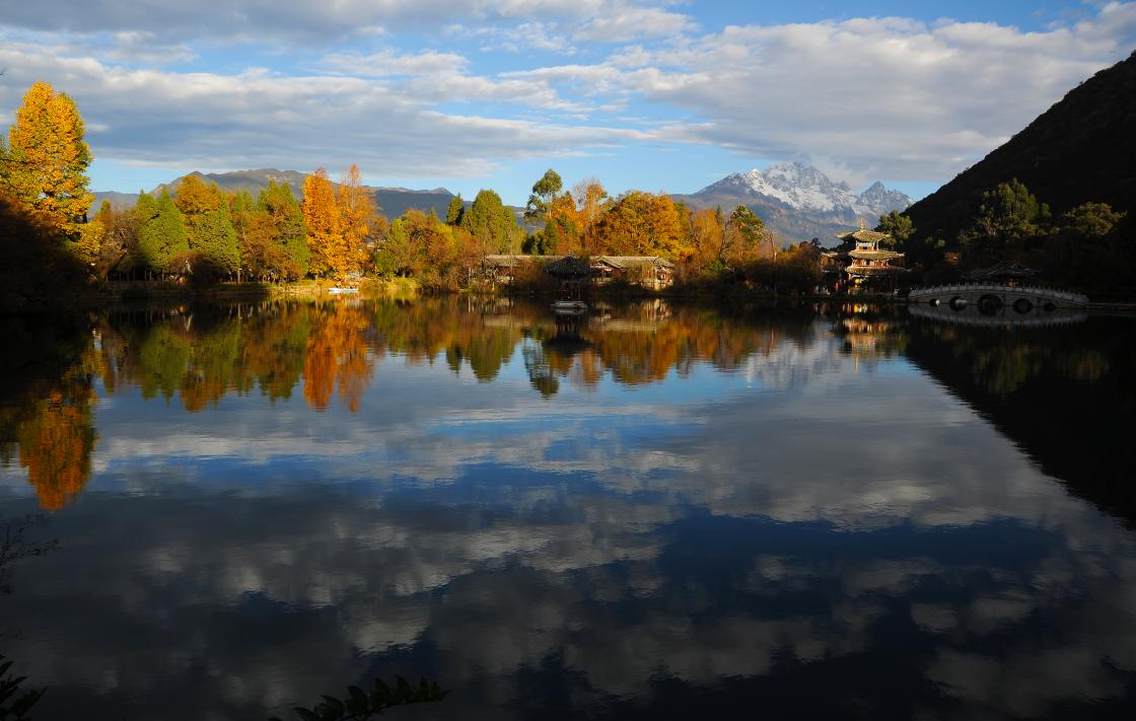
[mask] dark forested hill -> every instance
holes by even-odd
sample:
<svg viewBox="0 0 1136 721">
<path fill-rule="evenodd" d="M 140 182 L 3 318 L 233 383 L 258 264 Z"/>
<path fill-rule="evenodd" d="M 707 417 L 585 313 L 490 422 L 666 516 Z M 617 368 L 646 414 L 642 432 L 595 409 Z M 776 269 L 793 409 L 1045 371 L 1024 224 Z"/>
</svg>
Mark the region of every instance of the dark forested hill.
<svg viewBox="0 0 1136 721">
<path fill-rule="evenodd" d="M 960 232 L 973 218 L 983 192 L 1017 177 L 1041 201 L 1049 204 L 1056 213 L 1090 201 L 1107 203 L 1124 212 L 1136 209 L 1136 52 L 1125 60 L 1094 75 L 1073 90 L 1013 138 L 934 193 L 911 206 L 906 212 L 916 227 L 916 240 L 936 237 L 952 245 Z"/>
</svg>

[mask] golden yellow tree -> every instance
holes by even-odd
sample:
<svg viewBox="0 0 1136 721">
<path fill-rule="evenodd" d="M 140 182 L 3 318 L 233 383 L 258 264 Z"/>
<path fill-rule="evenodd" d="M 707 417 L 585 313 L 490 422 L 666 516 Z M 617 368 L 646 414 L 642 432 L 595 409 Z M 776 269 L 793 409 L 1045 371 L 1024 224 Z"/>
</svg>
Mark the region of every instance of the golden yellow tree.
<svg viewBox="0 0 1136 721">
<path fill-rule="evenodd" d="M 91 161 L 90 148 L 84 140 L 85 127 L 75 104 L 67 94 L 57 92 L 47 82 L 36 82 L 28 90 L 9 130 L 8 157 L 4 164 L 3 175 L 13 195 L 42 214 L 47 222 L 65 234 L 76 236 L 94 197 L 87 189 L 88 179 L 85 173 Z"/>
<path fill-rule="evenodd" d="M 305 178 L 301 208 L 308 234 L 308 244 L 311 254 L 310 269 L 316 276 L 325 275 L 334 269 L 331 259 L 342 244 L 342 221 L 334 189 L 325 169 L 320 168 Z"/>
<path fill-rule="evenodd" d="M 360 170 L 356 164 L 352 164 L 343 178 L 336 192 L 336 203 L 340 214 L 341 230 L 336 242 L 328 256 L 328 261 L 334 275 L 341 278 L 352 272 L 361 270 L 368 256 L 367 243 L 379 224 L 375 202 L 371 191 L 362 185 Z"/>
</svg>

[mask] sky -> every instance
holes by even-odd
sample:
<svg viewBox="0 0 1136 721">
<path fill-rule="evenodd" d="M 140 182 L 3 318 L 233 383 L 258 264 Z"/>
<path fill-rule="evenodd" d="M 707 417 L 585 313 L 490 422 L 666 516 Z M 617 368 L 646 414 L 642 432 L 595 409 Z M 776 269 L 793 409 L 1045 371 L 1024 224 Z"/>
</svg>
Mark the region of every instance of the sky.
<svg viewBox="0 0 1136 721">
<path fill-rule="evenodd" d="M 8 126 L 28 85 L 41 79 L 74 96 L 84 117 L 95 160 L 90 169 L 92 189 L 137 192 L 192 170 L 219 171 L 268 167 L 308 171 L 325 166 L 334 177 L 355 161 L 370 185 L 449 189 L 470 198 L 481 188 L 494 188 L 508 203 L 523 204 L 534 181 L 551 166 L 570 184 L 595 176 L 613 193 L 632 189 L 691 193 L 730 173 L 787 160 L 805 160 L 859 189 L 876 180 L 920 198 L 986 155 L 1091 74 L 1126 57 L 1136 48 L 1136 2 L 1061 0 L 934 1 L 510 0 L 0 0 L 0 126 Z"/>
</svg>

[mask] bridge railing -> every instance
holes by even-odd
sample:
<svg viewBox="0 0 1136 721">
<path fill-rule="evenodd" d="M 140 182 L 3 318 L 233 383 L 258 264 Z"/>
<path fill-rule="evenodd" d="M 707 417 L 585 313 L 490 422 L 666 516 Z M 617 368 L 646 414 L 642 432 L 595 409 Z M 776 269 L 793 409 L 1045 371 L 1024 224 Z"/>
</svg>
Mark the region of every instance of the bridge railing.
<svg viewBox="0 0 1136 721">
<path fill-rule="evenodd" d="M 1051 298 L 1079 303 L 1087 303 L 1088 299 L 1085 295 L 1038 285 L 1022 285 L 1010 287 L 997 284 L 977 282 L 975 283 L 955 283 L 911 290 L 908 297 L 955 293 L 961 292 L 966 293 L 989 292 L 995 293 L 1020 292 L 1030 295 L 1037 294 Z"/>
</svg>

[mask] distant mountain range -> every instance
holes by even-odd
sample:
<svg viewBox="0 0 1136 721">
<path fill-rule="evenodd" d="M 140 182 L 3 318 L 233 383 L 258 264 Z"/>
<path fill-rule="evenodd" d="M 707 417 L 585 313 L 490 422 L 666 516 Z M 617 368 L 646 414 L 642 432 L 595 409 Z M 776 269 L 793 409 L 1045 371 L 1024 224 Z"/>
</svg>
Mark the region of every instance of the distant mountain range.
<svg viewBox="0 0 1136 721">
<path fill-rule="evenodd" d="M 858 225 L 860 219 L 870 226 L 874 226 L 882 214 L 895 210 L 904 210 L 912 204 L 911 198 L 901 192 L 889 189 L 877 181 L 860 193 L 855 193 L 847 183 L 833 181 L 820 170 L 804 162 L 787 162 L 774 165 L 764 171 L 755 169 L 742 173 L 734 173 L 692 194 L 672 196 L 695 208 L 722 208 L 725 213 L 740 204 L 748 207 L 760 216 L 770 228 L 786 240 L 799 241 L 817 238 L 826 245 L 833 245 L 835 235 Z"/>
<path fill-rule="evenodd" d="M 764 219 L 767 225 L 786 240 L 801 241 L 817 237 L 827 245 L 831 245 L 835 234 L 856 226 L 861 217 L 870 226 L 875 224 L 881 214 L 894 210 L 902 210 L 911 205 L 911 199 L 903 193 L 888 189 L 879 181 L 857 194 L 845 183 L 835 183 L 822 172 L 804 162 L 779 163 L 763 171 L 756 170 L 733 174 L 693 194 L 672 196 L 694 208 L 712 208 L 720 206 L 727 212 L 739 204 L 748 206 Z M 432 210 L 443 217 L 454 194 L 444 188 L 418 190 L 396 187 L 369 187 L 382 212 L 389 218 L 399 217 L 408 209 Z M 272 181 L 289 185 L 298 199 L 302 196 L 304 173 L 292 170 L 257 169 L 208 174 L 192 173 L 231 192 L 247 191 L 255 195 Z M 95 209 L 105 199 L 118 208 L 133 207 L 138 195 L 118 192 L 95 192 Z M 154 194 L 167 190 L 174 192 L 184 175 L 149 191 Z M 523 225 L 523 208 L 511 207 Z"/>
<path fill-rule="evenodd" d="M 426 211 L 433 209 L 443 218 L 454 195 L 444 188 L 437 188 L 430 190 L 416 190 L 398 187 L 367 187 L 373 191 L 375 200 L 381 211 L 389 218 L 399 217 L 410 207 Z M 248 191 L 255 196 L 272 181 L 289 185 L 298 200 L 302 197 L 303 182 L 306 174 L 293 170 L 257 169 L 218 173 L 203 174 L 198 172 L 191 173 L 232 192 Z M 138 195 L 111 191 L 95 193 L 95 209 L 104 200 L 109 200 L 114 207 L 133 207 Z M 174 191 L 185 175 L 160 185 L 149 192 L 157 194 L 166 189 Z"/>
<path fill-rule="evenodd" d="M 1017 177 L 1041 201 L 1049 204 L 1054 212 L 1061 212 L 1086 202 L 1104 202 L 1131 215 L 1136 209 L 1136 52 L 1125 60 L 1090 77 L 1007 142 L 906 211 L 915 226 L 915 234 L 908 247 L 917 253 L 928 236 L 943 239 L 953 248 L 959 234 L 973 219 L 984 192 Z"/>
</svg>

